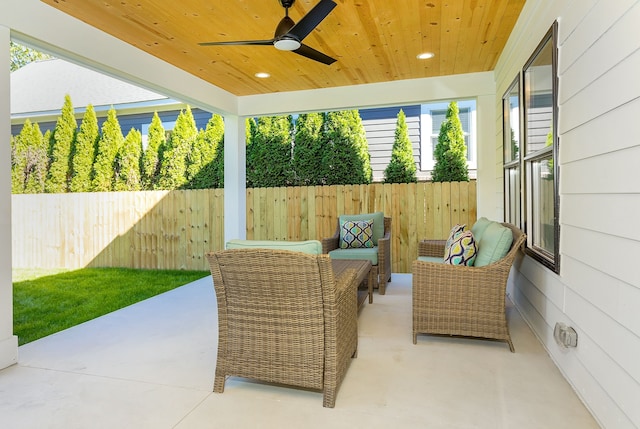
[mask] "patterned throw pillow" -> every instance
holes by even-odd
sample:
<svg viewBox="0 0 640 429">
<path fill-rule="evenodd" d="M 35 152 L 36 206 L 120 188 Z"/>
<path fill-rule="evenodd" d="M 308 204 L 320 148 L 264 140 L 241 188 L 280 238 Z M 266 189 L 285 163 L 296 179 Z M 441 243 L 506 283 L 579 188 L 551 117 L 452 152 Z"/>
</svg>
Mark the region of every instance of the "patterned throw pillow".
<svg viewBox="0 0 640 429">
<path fill-rule="evenodd" d="M 373 237 L 373 220 L 368 220 L 350 221 L 348 220 L 341 223 L 340 232 L 340 248 L 344 249 L 349 248 L 374 248 Z"/>
<path fill-rule="evenodd" d="M 446 258 L 446 254 L 448 253 L 452 243 L 457 234 L 463 232 L 465 227 L 466 227 L 466 224 L 456 224 L 451 230 L 445 245 L 445 253 L 444 257 Z"/>
<path fill-rule="evenodd" d="M 454 265 L 458 265 L 473 266 L 477 253 L 477 248 L 475 240 L 471 231 L 466 231 L 462 232 L 459 232 L 455 237 L 444 259 L 444 263 Z"/>
</svg>

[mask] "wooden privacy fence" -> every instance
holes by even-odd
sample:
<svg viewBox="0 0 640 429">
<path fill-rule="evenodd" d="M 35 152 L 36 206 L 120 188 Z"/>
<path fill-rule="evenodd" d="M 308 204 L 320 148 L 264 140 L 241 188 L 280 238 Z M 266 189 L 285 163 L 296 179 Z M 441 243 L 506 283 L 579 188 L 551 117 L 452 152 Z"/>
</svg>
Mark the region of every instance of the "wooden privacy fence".
<svg viewBox="0 0 640 429">
<path fill-rule="evenodd" d="M 12 212 L 13 268 L 79 268 L 89 266 L 111 266 L 150 269 L 209 269 L 203 254 L 224 248 L 223 207 L 224 191 L 220 189 L 198 190 L 13 195 Z M 476 218 L 476 182 L 354 185 L 247 189 L 247 239 L 299 240 L 322 239 L 335 233 L 338 215 L 379 211 L 392 218 L 392 272 L 410 272 L 411 262 L 417 257 L 417 241 L 422 237 L 445 238 L 454 223 L 472 224 Z"/>
</svg>

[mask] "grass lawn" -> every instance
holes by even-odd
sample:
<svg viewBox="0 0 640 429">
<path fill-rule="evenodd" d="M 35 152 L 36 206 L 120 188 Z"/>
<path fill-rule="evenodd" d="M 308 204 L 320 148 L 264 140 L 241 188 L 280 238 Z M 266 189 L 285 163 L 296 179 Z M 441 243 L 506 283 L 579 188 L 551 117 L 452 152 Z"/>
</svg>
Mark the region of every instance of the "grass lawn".
<svg viewBox="0 0 640 429">
<path fill-rule="evenodd" d="M 119 268 L 86 268 L 72 271 L 58 270 L 13 270 L 13 292 L 14 334 L 18 336 L 20 345 L 30 342 L 170 290 L 209 275 L 208 271 L 161 270 L 142 270 Z"/>
</svg>

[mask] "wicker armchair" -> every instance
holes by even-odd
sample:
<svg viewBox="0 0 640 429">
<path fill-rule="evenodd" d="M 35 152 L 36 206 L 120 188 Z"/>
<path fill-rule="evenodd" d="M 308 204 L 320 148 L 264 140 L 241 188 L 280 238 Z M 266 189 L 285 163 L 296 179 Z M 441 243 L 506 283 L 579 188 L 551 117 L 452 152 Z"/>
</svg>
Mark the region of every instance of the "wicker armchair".
<svg viewBox="0 0 640 429">
<path fill-rule="evenodd" d="M 451 265 L 432 262 L 414 261 L 412 265 L 413 282 L 412 301 L 413 325 L 413 343 L 416 344 L 419 333 L 486 338 L 504 341 L 508 343 L 510 350 L 514 352 L 505 314 L 505 303 L 506 285 L 510 270 L 518 251 L 523 245 L 525 236 L 521 230 L 510 224 L 501 224 L 511 229 L 513 236 L 513 242 L 507 255 L 495 263 L 481 267 Z M 424 240 L 419 243 L 419 256 L 443 256 L 445 241 L 439 240 Z"/>
<path fill-rule="evenodd" d="M 219 334 L 217 359 L 213 392 L 223 393 L 226 376 L 242 377 L 323 391 L 323 407 L 334 407 L 337 391 L 346 373 L 350 360 L 357 352 L 357 312 L 355 271 L 349 269 L 339 278 L 335 279 L 329 255 L 313 255 L 283 250 L 253 249 L 233 249 L 206 254 L 209 262 L 218 304 Z"/>
<path fill-rule="evenodd" d="M 380 295 L 384 295 L 386 291 L 386 283 L 391 281 L 391 223 L 392 219 L 389 217 L 384 217 L 384 233 L 383 237 L 379 239 L 377 248 L 378 252 L 378 265 L 373 264 L 374 276 L 374 287 L 378 289 Z M 323 253 L 328 253 L 339 248 L 340 234 L 339 220 L 336 230 L 333 236 L 321 240 Z"/>
</svg>

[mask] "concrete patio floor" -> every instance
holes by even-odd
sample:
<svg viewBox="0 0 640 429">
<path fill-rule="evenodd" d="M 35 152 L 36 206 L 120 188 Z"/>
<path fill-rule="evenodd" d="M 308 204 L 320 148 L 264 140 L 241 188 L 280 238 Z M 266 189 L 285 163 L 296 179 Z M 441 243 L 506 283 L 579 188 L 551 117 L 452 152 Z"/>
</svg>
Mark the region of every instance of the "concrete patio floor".
<svg viewBox="0 0 640 429">
<path fill-rule="evenodd" d="M 19 348 L 19 364 L 0 371 L 0 427 L 8 429 L 77 428 L 379 428 L 546 428 L 599 428 L 597 423 L 562 376 L 515 308 L 509 306 L 508 317 L 516 353 L 510 353 L 506 343 L 419 335 L 417 346 L 411 343 L 411 274 L 394 274 L 384 297 L 374 293 L 374 304 L 364 304 L 359 317 L 359 350 L 338 393 L 335 409 L 322 408 L 322 393 L 229 378 L 223 394 L 211 393 L 216 359 L 217 323 L 215 294 L 209 277 L 24 346 Z"/>
</svg>

